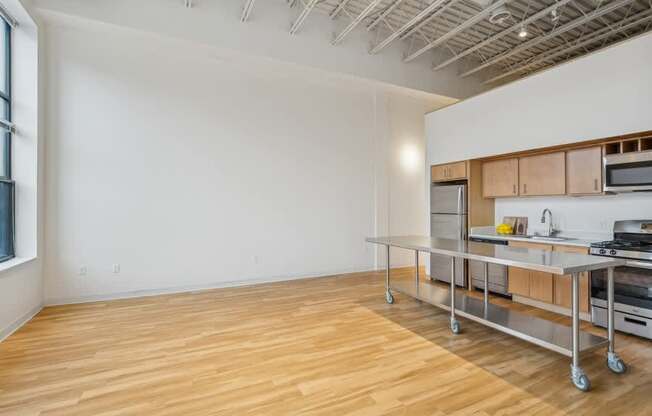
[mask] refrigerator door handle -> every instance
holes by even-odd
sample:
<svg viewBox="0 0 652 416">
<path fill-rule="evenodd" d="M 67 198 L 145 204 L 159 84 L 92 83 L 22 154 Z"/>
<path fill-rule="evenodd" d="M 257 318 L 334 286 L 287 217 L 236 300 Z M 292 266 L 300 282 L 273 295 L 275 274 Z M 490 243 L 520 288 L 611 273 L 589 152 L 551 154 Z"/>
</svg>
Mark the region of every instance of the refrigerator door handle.
<svg viewBox="0 0 652 416">
<path fill-rule="evenodd" d="M 457 198 L 458 207 L 457 212 L 458 210 L 458 214 L 460 214 L 464 211 L 463 208 L 463 188 L 460 186 L 458 189 L 458 200 Z"/>
</svg>

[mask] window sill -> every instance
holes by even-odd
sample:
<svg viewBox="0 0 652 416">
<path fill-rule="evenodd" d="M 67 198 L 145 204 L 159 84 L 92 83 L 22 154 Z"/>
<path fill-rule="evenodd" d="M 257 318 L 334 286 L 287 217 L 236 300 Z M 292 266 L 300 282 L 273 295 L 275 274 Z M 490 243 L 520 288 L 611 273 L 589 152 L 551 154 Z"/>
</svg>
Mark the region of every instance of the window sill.
<svg viewBox="0 0 652 416">
<path fill-rule="evenodd" d="M 0 274 L 13 268 L 36 259 L 36 255 L 31 257 L 16 257 L 7 261 L 0 263 Z"/>
</svg>

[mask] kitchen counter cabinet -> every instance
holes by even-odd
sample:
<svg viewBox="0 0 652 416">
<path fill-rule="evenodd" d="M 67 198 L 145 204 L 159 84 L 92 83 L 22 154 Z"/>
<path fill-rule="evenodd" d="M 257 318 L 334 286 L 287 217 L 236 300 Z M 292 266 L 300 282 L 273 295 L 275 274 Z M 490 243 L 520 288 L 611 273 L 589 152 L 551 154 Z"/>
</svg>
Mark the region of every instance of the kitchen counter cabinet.
<svg viewBox="0 0 652 416">
<path fill-rule="evenodd" d="M 519 172 L 520 196 L 531 196 L 562 195 L 566 194 L 566 156 L 565 152 L 552 153 L 523 157 L 519 158 Z"/>
<path fill-rule="evenodd" d="M 561 276 L 554 276 L 554 304 L 566 308 L 570 309 L 572 304 L 571 293 L 571 275 L 563 275 Z M 580 274 L 580 312 L 589 312 L 589 275 L 587 271 Z M 554 246 L 554 251 L 569 252 L 584 254 L 589 254 L 589 250 L 585 248 L 565 246 Z"/>
<path fill-rule="evenodd" d="M 515 267 L 509 267 L 509 292 L 548 303 L 552 303 L 553 299 L 553 278 L 552 274 L 538 271 L 526 270 Z M 553 250 L 552 245 L 515 241 L 511 241 L 508 246 L 515 247 L 528 248 L 549 251 Z"/>
</svg>

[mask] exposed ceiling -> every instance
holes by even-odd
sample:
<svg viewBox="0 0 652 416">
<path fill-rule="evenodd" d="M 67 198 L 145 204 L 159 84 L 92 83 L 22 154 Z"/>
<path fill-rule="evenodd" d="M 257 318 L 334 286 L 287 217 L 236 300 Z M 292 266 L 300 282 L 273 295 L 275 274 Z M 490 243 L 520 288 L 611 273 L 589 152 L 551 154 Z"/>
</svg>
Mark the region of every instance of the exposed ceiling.
<svg viewBox="0 0 652 416">
<path fill-rule="evenodd" d="M 500 84 L 559 64 L 652 29 L 652 0 L 447 0 L 286 0 L 294 19 L 289 31 L 298 36 L 305 25 L 310 25 L 311 13 L 325 13 L 341 27 L 332 40 L 335 47 L 349 36 L 359 36 L 362 29 L 370 31 L 375 39 L 368 53 L 377 54 L 389 47 L 404 48 L 404 61 L 406 65 L 416 59 L 431 59 L 434 72 L 454 64 L 462 78 L 475 74 L 489 84 Z M 244 0 L 241 21 L 246 22 L 255 7 L 255 0 Z M 192 0 L 184 0 L 188 6 L 192 6 Z"/>
</svg>

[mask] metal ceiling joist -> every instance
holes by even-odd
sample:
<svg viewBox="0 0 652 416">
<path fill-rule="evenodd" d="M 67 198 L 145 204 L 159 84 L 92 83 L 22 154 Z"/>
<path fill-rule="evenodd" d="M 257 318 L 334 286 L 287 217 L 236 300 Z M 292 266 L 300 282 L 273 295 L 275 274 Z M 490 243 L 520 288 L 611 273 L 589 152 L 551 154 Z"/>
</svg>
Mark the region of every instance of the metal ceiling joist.
<svg viewBox="0 0 652 416">
<path fill-rule="evenodd" d="M 580 26 L 591 20 L 595 19 L 629 3 L 634 0 L 620 0 L 598 8 L 592 12 L 571 21 L 551 31 L 545 35 L 534 39 L 494 57 L 479 65 L 461 74 L 462 78 L 470 75 L 516 54 L 524 51 Z"/>
<path fill-rule="evenodd" d="M 462 0 L 451 0 L 446 6 L 441 8 L 426 18 L 418 24 L 408 31 L 404 33 L 400 36 L 400 39 L 404 39 L 407 38 L 415 33 L 431 22 L 431 21 L 439 16 L 449 8 Z"/>
<path fill-rule="evenodd" d="M 448 0 L 434 0 L 431 4 L 421 11 L 397 30 L 393 32 L 387 37 L 373 48 L 370 52 L 371 54 L 375 54 L 379 52 L 386 47 L 393 41 L 398 38 L 401 34 L 408 30 L 425 18 L 431 13 L 439 7 L 443 5 Z"/>
<path fill-rule="evenodd" d="M 388 7 L 375 19 L 367 26 L 367 30 L 371 30 L 380 22 L 393 12 L 395 8 L 399 6 L 402 2 L 404 0 L 396 0 Z"/>
<path fill-rule="evenodd" d="M 315 7 L 319 0 L 308 0 L 308 2 L 304 3 L 304 7 L 295 21 L 292 25 L 289 32 L 292 36 L 298 31 L 310 13 Z"/>
<path fill-rule="evenodd" d="M 351 0 L 341 0 L 339 4 L 337 6 L 329 15 L 331 18 L 331 19 L 335 19 L 344 8 L 349 2 Z"/>
<path fill-rule="evenodd" d="M 429 50 L 439 45 L 463 31 L 483 20 L 496 9 L 503 7 L 508 0 L 499 0 L 497 1 L 481 11 L 474 16 L 452 30 L 439 37 L 413 53 L 404 58 L 404 62 L 410 62 Z"/>
<path fill-rule="evenodd" d="M 513 32 L 521 25 L 527 25 L 548 15 L 553 10 L 565 5 L 574 0 L 561 0 L 553 5 L 549 6 L 534 14 L 528 18 L 511 26 L 492 36 L 479 43 L 472 47 L 465 50 L 445 61 L 437 65 L 432 69 L 436 71 L 443 68 L 472 53 L 500 39 Z"/>
<path fill-rule="evenodd" d="M 241 17 L 241 22 L 246 22 L 248 19 L 254 6 L 255 0 L 245 0 Z"/>
<path fill-rule="evenodd" d="M 644 11 L 618 22 L 618 26 L 612 28 L 610 27 L 605 28 L 606 32 L 595 36 L 595 34 L 580 42 L 576 42 L 563 48 L 560 48 L 552 53 L 545 53 L 535 59 L 485 81 L 484 84 L 489 84 L 514 74 L 526 72 L 531 68 L 543 63 L 548 62 L 573 51 L 622 32 L 644 23 L 647 21 L 652 21 L 652 8 Z"/>
<path fill-rule="evenodd" d="M 333 45 L 337 45 L 356 27 L 380 4 L 382 0 L 372 0 L 364 10 L 354 18 L 348 26 L 343 30 L 335 38 L 332 42 Z"/>
</svg>

